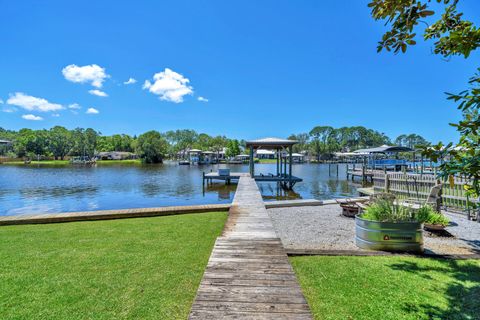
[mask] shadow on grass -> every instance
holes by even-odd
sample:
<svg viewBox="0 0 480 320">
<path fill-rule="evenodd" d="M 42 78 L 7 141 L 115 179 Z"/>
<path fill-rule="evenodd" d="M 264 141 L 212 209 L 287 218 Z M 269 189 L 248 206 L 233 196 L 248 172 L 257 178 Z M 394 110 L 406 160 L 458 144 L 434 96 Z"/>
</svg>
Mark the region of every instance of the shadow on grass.
<svg viewBox="0 0 480 320">
<path fill-rule="evenodd" d="M 436 260 L 440 263 L 436 266 L 426 265 L 418 262 L 406 261 L 389 266 L 395 270 L 410 272 L 422 277 L 429 281 L 439 281 L 431 275 L 437 274 L 450 278 L 445 288 L 441 286 L 436 287 L 434 283 L 432 287 L 435 290 L 444 290 L 443 294 L 447 302 L 447 309 L 442 309 L 435 305 L 427 303 L 419 304 L 405 303 L 404 310 L 409 313 L 422 313 L 426 315 L 431 319 L 480 319 L 480 266 L 472 261 L 458 260 Z"/>
</svg>

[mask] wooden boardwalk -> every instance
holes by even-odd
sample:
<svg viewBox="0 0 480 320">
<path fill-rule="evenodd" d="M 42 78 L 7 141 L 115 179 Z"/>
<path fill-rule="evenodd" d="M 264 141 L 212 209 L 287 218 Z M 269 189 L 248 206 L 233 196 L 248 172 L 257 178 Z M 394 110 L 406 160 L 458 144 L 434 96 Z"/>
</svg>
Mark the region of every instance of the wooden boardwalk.
<svg viewBox="0 0 480 320">
<path fill-rule="evenodd" d="M 239 181 L 236 192 L 222 236 L 217 239 L 190 313 L 189 319 L 312 319 L 309 308 L 299 286 L 282 244 L 276 234 L 254 179 L 243 176 Z"/>
</svg>

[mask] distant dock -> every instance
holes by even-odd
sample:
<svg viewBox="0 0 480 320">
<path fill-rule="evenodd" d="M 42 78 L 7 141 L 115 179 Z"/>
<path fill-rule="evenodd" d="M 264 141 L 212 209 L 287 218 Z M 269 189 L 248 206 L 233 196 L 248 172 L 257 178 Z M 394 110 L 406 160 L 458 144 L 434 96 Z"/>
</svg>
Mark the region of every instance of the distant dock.
<svg viewBox="0 0 480 320">
<path fill-rule="evenodd" d="M 368 169 L 364 166 L 356 167 L 355 164 L 352 167 L 348 165 L 347 166 L 347 179 L 349 179 L 353 180 L 357 177 L 362 179 L 362 181 L 367 182 L 368 180 L 373 183 L 374 171 L 370 169 Z"/>
</svg>

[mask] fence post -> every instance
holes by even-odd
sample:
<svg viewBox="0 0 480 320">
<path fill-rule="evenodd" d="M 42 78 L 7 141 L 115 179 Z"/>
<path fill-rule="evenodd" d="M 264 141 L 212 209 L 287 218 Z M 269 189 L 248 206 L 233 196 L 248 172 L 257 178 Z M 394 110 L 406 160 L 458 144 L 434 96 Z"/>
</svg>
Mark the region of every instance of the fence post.
<svg viewBox="0 0 480 320">
<path fill-rule="evenodd" d="M 388 174 L 385 173 L 385 186 L 384 184 L 385 193 L 389 193 L 390 187 L 390 182 Z"/>
</svg>

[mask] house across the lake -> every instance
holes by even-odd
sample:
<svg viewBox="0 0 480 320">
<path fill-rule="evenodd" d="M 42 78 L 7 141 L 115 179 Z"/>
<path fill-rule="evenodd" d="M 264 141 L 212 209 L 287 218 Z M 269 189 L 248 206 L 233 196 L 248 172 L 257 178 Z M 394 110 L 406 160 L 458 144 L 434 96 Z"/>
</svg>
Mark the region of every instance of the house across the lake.
<svg viewBox="0 0 480 320">
<path fill-rule="evenodd" d="M 254 155 L 255 158 L 262 159 L 274 159 L 276 158 L 275 153 L 275 151 L 271 150 L 261 149 L 257 149 Z"/>
<path fill-rule="evenodd" d="M 8 140 L 0 140 L 0 155 L 4 155 L 5 154 L 11 149 L 12 149 L 12 142 Z"/>
<path fill-rule="evenodd" d="M 277 155 L 275 151 L 271 150 L 263 149 L 259 149 L 255 151 L 254 156 L 255 158 L 260 159 L 276 159 Z M 294 163 L 303 163 L 305 160 L 305 155 L 300 153 L 292 153 L 292 159 Z M 289 156 L 288 152 L 282 150 L 281 154 L 282 158 L 288 157 Z"/>
<path fill-rule="evenodd" d="M 294 163 L 301 163 L 305 162 L 305 155 L 300 153 L 292 153 L 292 158 Z"/>
<path fill-rule="evenodd" d="M 139 157 L 135 154 L 130 152 L 115 151 L 111 151 L 107 152 L 100 152 L 94 156 L 98 160 L 121 160 L 136 159 Z"/>
<path fill-rule="evenodd" d="M 189 159 L 189 163 L 192 164 L 214 164 L 218 163 L 218 157 L 216 152 L 210 151 L 204 151 L 197 149 L 191 149 L 188 151 Z"/>
</svg>

